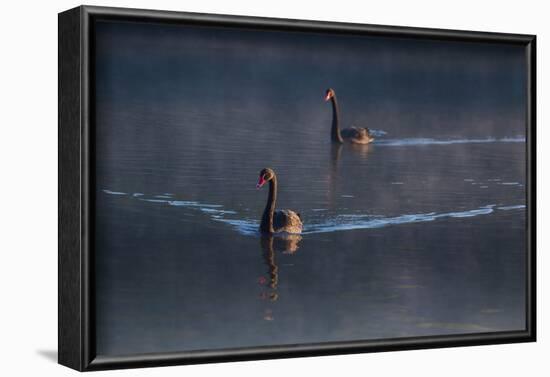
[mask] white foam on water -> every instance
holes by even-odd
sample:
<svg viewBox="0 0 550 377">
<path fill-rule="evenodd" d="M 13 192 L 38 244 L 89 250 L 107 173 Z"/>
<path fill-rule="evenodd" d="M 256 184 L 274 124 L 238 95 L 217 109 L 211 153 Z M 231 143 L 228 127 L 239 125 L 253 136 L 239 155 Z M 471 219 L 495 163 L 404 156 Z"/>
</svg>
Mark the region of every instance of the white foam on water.
<svg viewBox="0 0 550 377">
<path fill-rule="evenodd" d="M 105 193 L 111 195 L 127 195 L 127 193 L 123 192 L 114 191 L 103 189 L 105 190 L 101 190 Z"/>
<path fill-rule="evenodd" d="M 171 200 L 166 201 L 169 205 L 174 206 L 182 207 L 203 208 L 219 208 L 223 207 L 222 205 L 212 204 L 208 204 L 202 203 L 195 201 L 172 200 Z"/>
<path fill-rule="evenodd" d="M 159 199 L 140 199 L 138 200 L 154 203 L 165 203 L 169 202 L 167 200 Z"/>
<path fill-rule="evenodd" d="M 212 208 L 200 208 L 201 211 L 205 213 L 220 215 L 229 214 L 237 214 L 237 212 L 236 211 L 228 210 L 220 210 Z"/>
<path fill-rule="evenodd" d="M 500 210 L 509 210 L 522 209 L 526 208 L 526 205 L 514 205 L 510 206 L 503 206 L 497 208 Z"/>
<path fill-rule="evenodd" d="M 515 137 L 495 138 L 489 137 L 487 138 L 465 139 L 444 139 L 422 138 L 387 139 L 377 139 L 372 143 L 381 146 L 413 146 L 436 145 L 470 144 L 495 143 L 518 143 L 525 142 L 525 137 Z"/>
<path fill-rule="evenodd" d="M 240 233 L 243 235 L 255 235 L 259 234 L 259 221 L 253 220 L 225 219 L 227 218 L 214 218 L 215 221 L 219 221 L 230 225 L 236 229 Z"/>
<path fill-rule="evenodd" d="M 387 132 L 382 130 L 370 129 L 369 130 L 370 135 L 374 136 L 375 137 L 381 137 L 388 134 L 387 133 Z"/>
<path fill-rule="evenodd" d="M 399 216 L 386 218 L 373 218 L 370 216 L 362 216 L 358 215 L 354 216 L 344 215 L 340 215 L 335 218 L 320 224 L 314 224 L 305 227 L 304 234 L 323 233 L 338 231 L 365 229 L 375 229 L 393 225 L 408 224 L 423 222 L 429 222 L 443 218 L 461 218 L 478 216 L 484 214 L 488 214 L 493 212 L 493 205 L 472 210 L 446 213 L 439 213 L 407 214 Z"/>
</svg>

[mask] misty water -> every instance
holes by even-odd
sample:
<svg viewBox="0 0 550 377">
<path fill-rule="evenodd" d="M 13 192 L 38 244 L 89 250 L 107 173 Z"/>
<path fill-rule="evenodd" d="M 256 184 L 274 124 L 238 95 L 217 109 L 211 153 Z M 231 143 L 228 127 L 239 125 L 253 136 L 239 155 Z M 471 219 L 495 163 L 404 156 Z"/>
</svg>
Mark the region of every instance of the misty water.
<svg viewBox="0 0 550 377">
<path fill-rule="evenodd" d="M 216 349 L 521 330 L 525 328 L 525 227 L 526 215 L 524 103 L 520 100 L 523 89 L 523 65 L 519 48 L 460 43 L 403 41 L 387 39 L 261 32 L 107 23 L 97 28 L 96 181 L 95 199 L 96 353 L 110 355 Z M 279 185 L 277 208 L 299 211 L 305 224 L 302 236 L 261 236 L 257 230 L 267 196 L 267 188 L 255 189 L 259 171 L 266 166 L 275 169 Z M 376 142 L 366 146 L 330 144 L 331 106 L 323 101 L 325 88 L 333 86 L 340 102 L 343 126 L 368 126 L 375 130 Z"/>
</svg>

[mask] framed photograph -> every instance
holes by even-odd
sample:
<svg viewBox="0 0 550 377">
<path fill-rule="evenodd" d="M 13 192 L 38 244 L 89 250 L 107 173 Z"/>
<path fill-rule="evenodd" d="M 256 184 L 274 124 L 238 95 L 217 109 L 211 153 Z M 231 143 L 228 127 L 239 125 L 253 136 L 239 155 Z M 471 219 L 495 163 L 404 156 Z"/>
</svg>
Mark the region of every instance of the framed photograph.
<svg viewBox="0 0 550 377">
<path fill-rule="evenodd" d="M 59 363 L 81 371 L 106 369 L 535 341 L 535 35 L 522 35 L 81 6 L 59 14 Z"/>
</svg>

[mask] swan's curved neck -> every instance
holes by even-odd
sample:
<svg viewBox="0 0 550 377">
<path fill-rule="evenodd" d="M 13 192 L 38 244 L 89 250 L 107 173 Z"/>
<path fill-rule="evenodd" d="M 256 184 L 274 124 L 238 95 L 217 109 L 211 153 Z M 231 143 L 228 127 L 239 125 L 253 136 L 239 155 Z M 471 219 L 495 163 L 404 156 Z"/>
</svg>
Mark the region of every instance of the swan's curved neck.
<svg viewBox="0 0 550 377">
<path fill-rule="evenodd" d="M 267 233 L 274 233 L 273 223 L 273 219 L 275 207 L 277 192 L 277 179 L 275 175 L 269 182 L 269 192 L 267 201 L 266 206 L 264 210 L 260 226 L 260 231 Z"/>
<path fill-rule="evenodd" d="M 333 115 L 331 133 L 331 140 L 334 142 L 341 143 L 344 141 L 343 140 L 340 133 L 339 124 L 339 109 L 335 95 L 334 94 L 331 98 L 331 102 L 333 111 Z"/>
</svg>

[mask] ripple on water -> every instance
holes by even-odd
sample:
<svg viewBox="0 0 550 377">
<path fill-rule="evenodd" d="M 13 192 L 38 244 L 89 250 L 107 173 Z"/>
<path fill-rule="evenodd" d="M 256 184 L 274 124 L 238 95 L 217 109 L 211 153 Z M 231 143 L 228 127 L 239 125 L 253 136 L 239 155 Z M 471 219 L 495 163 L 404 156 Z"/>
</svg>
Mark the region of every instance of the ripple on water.
<svg viewBox="0 0 550 377">
<path fill-rule="evenodd" d="M 440 213 L 432 212 L 413 214 L 407 214 L 391 217 L 369 214 L 344 214 L 323 218 L 314 222 L 304 223 L 303 234 L 311 234 L 363 229 L 372 229 L 395 225 L 428 222 L 448 218 L 467 218 L 490 214 L 497 210 L 519 210 L 527 208 L 524 204 L 517 205 L 499 206 L 493 203 L 473 209 Z M 146 202 L 163 204 L 197 210 L 208 216 L 214 221 L 222 222 L 231 226 L 238 232 L 244 235 L 258 235 L 259 220 L 254 219 L 234 218 L 240 214 L 236 210 L 223 209 L 223 205 L 203 203 L 196 201 L 155 199 L 162 195 L 157 195 L 152 198 L 146 198 L 136 197 L 137 200 Z M 126 195 L 126 193 L 108 190 L 102 190 L 108 195 Z M 327 210 L 321 207 L 310 211 L 318 213 Z"/>
<path fill-rule="evenodd" d="M 127 195 L 127 193 L 123 192 L 114 191 L 103 189 L 105 190 L 101 190 L 105 193 L 111 195 Z"/>
<path fill-rule="evenodd" d="M 370 129 L 369 128 L 369 132 L 372 136 L 377 137 L 382 137 L 388 134 L 387 133 L 387 132 L 382 130 Z"/>
<path fill-rule="evenodd" d="M 497 208 L 500 210 L 508 210 L 523 209 L 527 207 L 524 205 L 513 205 L 511 206 L 502 206 Z"/>
<path fill-rule="evenodd" d="M 467 144 L 499 143 L 518 143 L 525 142 L 525 137 L 493 138 L 489 137 L 489 138 L 459 139 L 444 139 L 422 138 L 387 139 L 376 140 L 372 143 L 381 146 L 414 146 L 437 145 Z"/>
<path fill-rule="evenodd" d="M 501 210 L 513 210 L 524 209 L 525 205 L 506 206 L 498 207 L 494 204 L 490 204 L 475 209 L 442 213 L 433 212 L 420 214 L 409 214 L 393 217 L 385 217 L 378 215 L 367 215 L 347 214 L 339 215 L 333 218 L 327 218 L 315 223 L 305 223 L 302 234 L 308 234 L 325 233 L 341 231 L 379 228 L 396 225 L 429 222 L 446 218 L 467 218 L 492 214 L 496 209 Z M 258 234 L 259 221 L 255 220 L 223 218 L 217 218 L 216 221 L 220 221 L 233 226 L 240 233 L 244 235 L 254 235 Z"/>
</svg>

